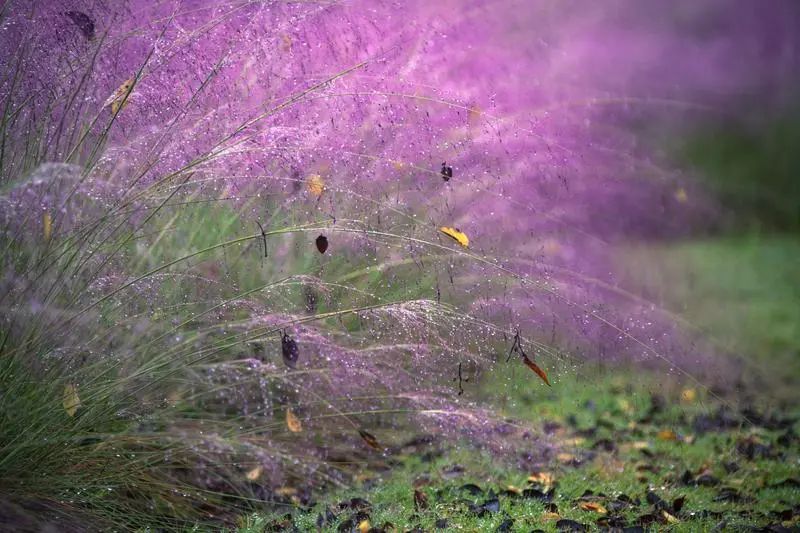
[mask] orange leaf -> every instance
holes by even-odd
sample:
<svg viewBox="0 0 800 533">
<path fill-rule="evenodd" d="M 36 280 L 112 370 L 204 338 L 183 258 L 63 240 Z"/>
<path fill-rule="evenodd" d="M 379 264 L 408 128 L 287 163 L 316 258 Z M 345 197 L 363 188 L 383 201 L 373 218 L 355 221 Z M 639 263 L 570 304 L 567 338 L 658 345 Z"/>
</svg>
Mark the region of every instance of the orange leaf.
<svg viewBox="0 0 800 533">
<path fill-rule="evenodd" d="M 298 433 L 302 431 L 302 426 L 301 422 L 289 407 L 286 410 L 286 424 L 289 430 L 294 433 Z"/>
<path fill-rule="evenodd" d="M 591 502 L 581 502 L 579 505 L 580 508 L 585 511 L 595 512 L 601 514 L 607 514 L 607 510 L 601 505 L 597 503 Z"/>
<path fill-rule="evenodd" d="M 360 522 L 357 527 L 359 533 L 366 533 L 371 529 L 371 525 L 369 521 L 365 519 Z"/>
<path fill-rule="evenodd" d="M 523 362 L 545 382 L 548 386 L 552 386 L 551 385 L 546 374 L 538 365 L 525 355 L 523 353 Z"/>
<path fill-rule="evenodd" d="M 368 432 L 364 430 L 359 430 L 359 434 L 366 444 L 370 447 L 377 450 L 381 450 L 381 447 L 377 440 L 375 436 Z"/>
<path fill-rule="evenodd" d="M 552 473 L 548 472 L 533 472 L 528 478 L 528 482 L 533 483 L 537 483 L 543 485 L 552 485 L 554 481 L 554 477 Z"/>
</svg>

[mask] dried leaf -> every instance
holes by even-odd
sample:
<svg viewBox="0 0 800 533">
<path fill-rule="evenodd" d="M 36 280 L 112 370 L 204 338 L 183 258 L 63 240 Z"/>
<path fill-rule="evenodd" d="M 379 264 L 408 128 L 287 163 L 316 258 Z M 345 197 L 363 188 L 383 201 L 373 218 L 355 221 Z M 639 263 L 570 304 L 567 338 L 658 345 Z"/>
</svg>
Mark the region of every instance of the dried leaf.
<svg viewBox="0 0 800 533">
<path fill-rule="evenodd" d="M 465 248 L 467 248 L 469 244 L 469 239 L 466 234 L 459 229 L 450 227 L 440 227 L 440 232 L 452 238 L 459 244 Z"/>
<path fill-rule="evenodd" d="M 302 431 L 302 426 L 301 422 L 289 407 L 286 410 L 286 424 L 289 430 L 294 433 L 298 433 Z"/>
<path fill-rule="evenodd" d="M 662 517 L 666 520 L 667 523 L 673 523 L 671 524 L 677 523 L 679 522 L 678 518 L 677 518 L 671 514 L 664 510 L 662 510 L 661 513 Z"/>
<path fill-rule="evenodd" d="M 43 237 L 45 242 L 48 242 L 50 240 L 52 233 L 52 217 L 50 212 L 46 211 L 43 215 Z"/>
<path fill-rule="evenodd" d="M 77 387 L 71 384 L 67 384 L 64 389 L 62 401 L 63 408 L 70 417 L 74 417 L 81 404 L 81 402 L 77 392 Z"/>
<path fill-rule="evenodd" d="M 528 478 L 528 483 L 536 483 L 547 486 L 552 485 L 554 481 L 554 477 L 552 473 L 548 472 L 533 472 Z"/>
<path fill-rule="evenodd" d="M 245 478 L 250 481 L 255 481 L 259 479 L 262 474 L 263 470 L 262 466 L 259 465 L 245 473 Z"/>
<path fill-rule="evenodd" d="M 549 386 L 551 385 L 545 372 L 534 362 L 529 358 L 526 355 L 522 354 L 523 362 L 533 371 Z"/>
<path fill-rule="evenodd" d="M 686 203 L 688 200 L 688 195 L 685 189 L 681 187 L 682 188 L 679 188 L 675 191 L 674 196 L 675 200 L 680 203 Z"/>
<path fill-rule="evenodd" d="M 678 439 L 677 434 L 673 431 L 669 429 L 665 429 L 658 432 L 657 437 L 659 440 L 668 441 L 675 441 Z"/>
<path fill-rule="evenodd" d="M 113 114 L 116 115 L 127 103 L 136 77 L 131 77 L 124 82 L 115 91 L 105 102 L 102 107 L 110 106 Z"/>
<path fill-rule="evenodd" d="M 427 509 L 429 505 L 427 495 L 426 497 L 425 493 L 419 490 L 414 490 L 414 506 L 416 511 L 421 511 Z"/>
<path fill-rule="evenodd" d="M 582 510 L 602 514 L 607 514 L 608 511 L 601 505 L 597 503 L 593 502 L 582 502 L 578 505 Z"/>
<path fill-rule="evenodd" d="M 359 430 L 359 434 L 360 436 L 368 446 L 376 450 L 380 450 L 381 447 L 377 440 L 375 436 L 368 432 L 364 430 Z"/>
<path fill-rule="evenodd" d="M 318 197 L 322 195 L 325 189 L 325 183 L 323 178 L 318 174 L 311 174 L 306 180 L 306 187 L 309 192 L 310 193 L 315 196 Z"/>
<path fill-rule="evenodd" d="M 681 401 L 684 403 L 693 403 L 696 399 L 696 390 L 692 388 L 686 388 L 681 391 Z"/>
<path fill-rule="evenodd" d="M 366 520 L 362 520 L 358 525 L 357 528 L 360 533 L 366 533 L 371 529 L 371 525 L 369 521 L 370 520 L 364 519 Z"/>
<path fill-rule="evenodd" d="M 319 235 L 316 239 L 315 243 L 319 253 L 324 254 L 328 248 L 329 245 L 327 237 L 323 235 Z"/>
</svg>

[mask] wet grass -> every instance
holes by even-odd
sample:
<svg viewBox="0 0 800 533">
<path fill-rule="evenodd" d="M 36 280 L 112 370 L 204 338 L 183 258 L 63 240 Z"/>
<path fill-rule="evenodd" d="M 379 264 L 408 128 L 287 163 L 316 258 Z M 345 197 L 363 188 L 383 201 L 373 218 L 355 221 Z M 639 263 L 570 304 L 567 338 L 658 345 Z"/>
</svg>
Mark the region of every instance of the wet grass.
<svg viewBox="0 0 800 533">
<path fill-rule="evenodd" d="M 756 373 L 777 389 L 751 390 L 743 397 L 718 398 L 699 387 L 680 383 L 675 377 L 587 362 L 552 377 L 553 388 L 546 387 L 520 365 L 501 365 L 464 394 L 496 405 L 498 418 L 525 426 L 555 443 L 558 453 L 533 457 L 536 468 L 518 466 L 528 461 L 504 461 L 467 443 L 438 443 L 391 458 L 385 471 L 365 471 L 358 487 L 324 496 L 311 508 L 243 518 L 243 531 L 292 529 L 346 531 L 431 531 L 435 530 L 488 531 L 574 530 L 619 527 L 680 531 L 797 527 L 800 516 L 800 440 L 797 435 L 800 408 L 792 400 L 798 377 L 797 357 L 800 345 L 797 284 L 798 241 L 786 237 L 765 239 L 724 239 L 634 250 L 626 257 L 637 267 L 639 287 L 720 340 L 733 353 L 746 354 Z M 425 495 L 426 509 L 415 503 L 415 490 Z M 537 451 L 518 449 L 518 459 Z"/>
<path fill-rule="evenodd" d="M 692 389 L 674 387 L 653 376 L 608 373 L 603 376 L 564 376 L 549 390 L 509 368 L 492 376 L 491 390 L 505 383 L 505 408 L 498 416 L 534 427 L 561 447 L 557 456 L 540 458 L 541 468 L 526 469 L 499 461 L 492 454 L 471 448 L 467 442 L 454 447 L 441 443 L 402 457 L 390 471 L 367 474 L 360 487 L 325 497 L 323 502 L 288 519 L 284 515 L 247 518 L 243 531 L 278 530 L 295 526 L 303 531 L 316 529 L 320 521 L 324 530 L 352 531 L 365 519 L 378 531 L 436 530 L 493 531 L 506 526 L 508 531 L 553 530 L 574 528 L 633 527 L 690 531 L 797 523 L 798 516 L 800 443 L 787 413 L 748 422 L 738 413 Z M 415 490 L 424 493 L 428 508 L 415 507 Z M 520 455 L 532 452 L 521 448 Z"/>
</svg>

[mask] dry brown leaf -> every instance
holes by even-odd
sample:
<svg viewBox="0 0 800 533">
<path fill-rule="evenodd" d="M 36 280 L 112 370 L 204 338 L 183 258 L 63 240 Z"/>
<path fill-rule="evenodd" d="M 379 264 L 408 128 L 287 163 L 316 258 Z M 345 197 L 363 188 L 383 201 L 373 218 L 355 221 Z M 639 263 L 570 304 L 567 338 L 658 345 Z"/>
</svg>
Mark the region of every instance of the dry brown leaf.
<svg viewBox="0 0 800 533">
<path fill-rule="evenodd" d="M 110 106 L 113 114 L 115 115 L 127 104 L 127 100 L 130 98 L 130 94 L 135 80 L 135 76 L 128 79 L 121 85 L 114 92 L 105 102 L 102 107 Z"/>
<path fill-rule="evenodd" d="M 582 510 L 602 514 L 607 514 L 608 511 L 601 505 L 597 503 L 593 502 L 582 502 L 578 505 Z"/>
<path fill-rule="evenodd" d="M 561 519 L 561 517 L 558 513 L 550 512 L 546 512 L 541 515 L 542 520 L 548 521 L 559 520 Z"/>
<path fill-rule="evenodd" d="M 298 433 L 302 431 L 302 426 L 301 422 L 293 412 L 290 408 L 286 408 L 286 424 L 289 430 L 294 433 Z"/>
<path fill-rule="evenodd" d="M 66 412 L 70 417 L 74 417 L 81 404 L 81 402 L 77 392 L 77 387 L 72 384 L 67 384 L 64 389 L 62 400 L 62 405 Z"/>
<path fill-rule="evenodd" d="M 321 175 L 317 174 L 311 174 L 306 180 L 306 186 L 308 191 L 313 195 L 318 197 L 322 195 L 325 189 L 325 182 Z"/>
<path fill-rule="evenodd" d="M 381 447 L 377 440 L 375 436 L 368 432 L 364 430 L 359 430 L 359 434 L 362 439 L 368 446 L 376 450 L 381 450 Z"/>
<path fill-rule="evenodd" d="M 534 362 L 529 358 L 526 355 L 522 354 L 523 362 L 532 370 L 549 386 L 551 386 L 547 376 L 545 372 Z"/>
</svg>

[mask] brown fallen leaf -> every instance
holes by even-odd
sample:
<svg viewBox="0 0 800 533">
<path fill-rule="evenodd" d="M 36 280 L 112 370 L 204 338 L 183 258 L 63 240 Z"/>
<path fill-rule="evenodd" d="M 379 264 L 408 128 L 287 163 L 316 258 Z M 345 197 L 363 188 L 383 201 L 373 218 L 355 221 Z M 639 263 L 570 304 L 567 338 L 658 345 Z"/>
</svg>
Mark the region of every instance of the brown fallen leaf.
<svg viewBox="0 0 800 533">
<path fill-rule="evenodd" d="M 522 353 L 523 362 L 545 382 L 548 386 L 552 386 L 551 385 L 545 372 L 534 362 L 526 355 Z"/>
<path fill-rule="evenodd" d="M 381 450 L 381 447 L 377 440 L 375 436 L 368 432 L 364 430 L 359 430 L 359 434 L 360 436 L 368 446 L 376 450 Z"/>
<path fill-rule="evenodd" d="M 427 509 L 429 505 L 428 503 L 428 499 L 425 493 L 419 490 L 414 489 L 414 507 L 416 511 L 421 511 Z"/>
<path fill-rule="evenodd" d="M 294 433 L 298 433 L 302 431 L 302 426 L 301 422 L 293 412 L 290 408 L 286 408 L 286 424 L 289 430 Z"/>
<path fill-rule="evenodd" d="M 62 400 L 62 405 L 66 412 L 70 417 L 74 417 L 81 404 L 81 402 L 77 392 L 77 387 L 71 384 L 67 384 L 64 390 Z"/>
<path fill-rule="evenodd" d="M 601 505 L 597 503 L 593 502 L 582 502 L 578 505 L 582 510 L 602 514 L 607 514 L 608 511 Z"/>
</svg>

